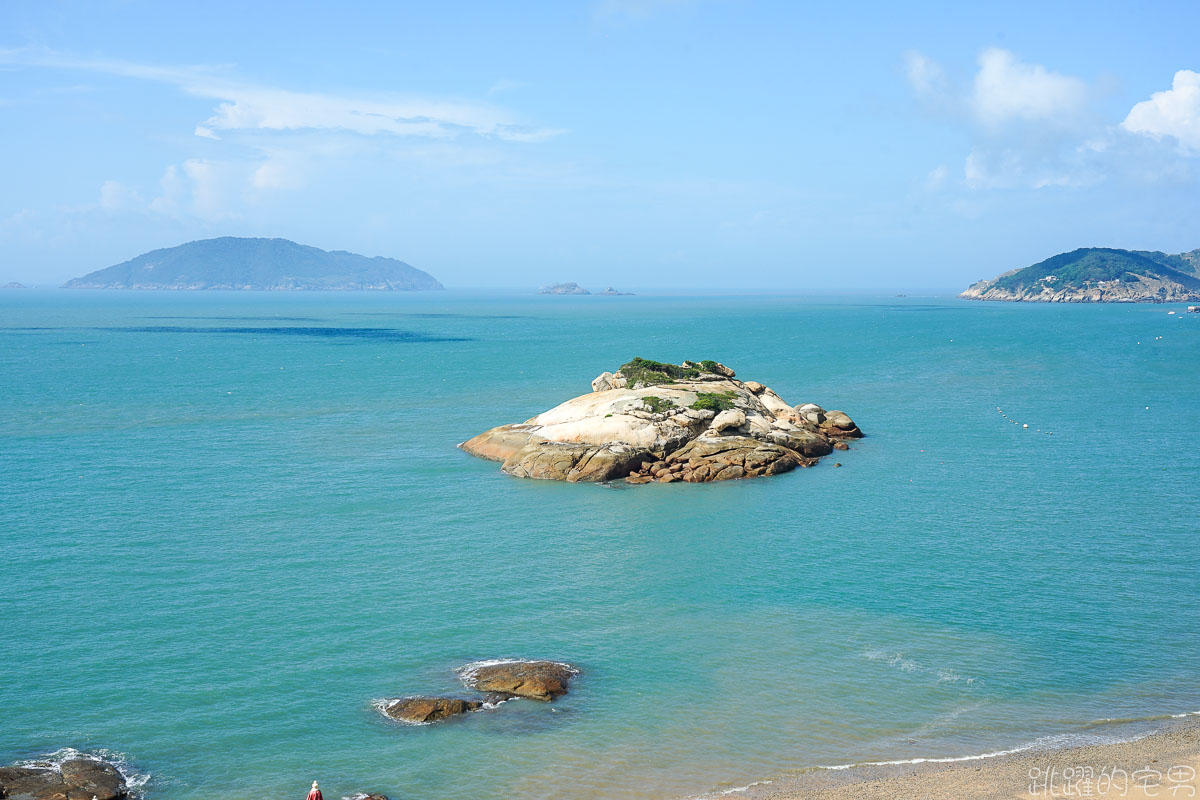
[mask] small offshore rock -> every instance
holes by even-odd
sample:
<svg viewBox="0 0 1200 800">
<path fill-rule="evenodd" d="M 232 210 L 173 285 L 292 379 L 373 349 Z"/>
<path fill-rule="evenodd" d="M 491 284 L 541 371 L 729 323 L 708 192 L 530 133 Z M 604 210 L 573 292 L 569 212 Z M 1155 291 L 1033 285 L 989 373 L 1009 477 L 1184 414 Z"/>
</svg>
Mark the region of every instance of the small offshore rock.
<svg viewBox="0 0 1200 800">
<path fill-rule="evenodd" d="M 477 710 L 483 706 L 483 701 L 449 697 L 408 697 L 385 701 L 381 709 L 384 714 L 392 719 L 415 724 L 435 722 L 454 716 Z"/>
<path fill-rule="evenodd" d="M 492 692 L 507 696 L 550 701 L 568 692 L 568 683 L 579 671 L 570 665 L 551 661 L 504 661 L 468 665 L 460 669 L 460 675 L 466 685 L 479 691 Z"/>
<path fill-rule="evenodd" d="M 846 451 L 850 449 L 848 445 L 844 442 L 839 441 L 832 444 L 833 450 Z"/>
</svg>

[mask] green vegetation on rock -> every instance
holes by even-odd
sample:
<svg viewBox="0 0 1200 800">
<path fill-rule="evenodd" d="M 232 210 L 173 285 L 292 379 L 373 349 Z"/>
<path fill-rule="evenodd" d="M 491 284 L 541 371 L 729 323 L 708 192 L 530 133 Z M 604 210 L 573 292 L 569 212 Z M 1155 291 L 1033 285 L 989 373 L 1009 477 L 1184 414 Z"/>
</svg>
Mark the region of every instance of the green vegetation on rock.
<svg viewBox="0 0 1200 800">
<path fill-rule="evenodd" d="M 672 400 L 668 398 L 662 398 L 655 396 L 646 396 L 641 398 L 652 413 L 661 413 L 670 409 L 676 408 L 677 404 Z"/>
<path fill-rule="evenodd" d="M 630 388 L 667 384 L 683 379 L 696 378 L 701 374 L 700 370 L 684 368 L 678 365 L 654 361 L 641 358 L 635 358 L 618 368 L 619 372 L 625 376 Z"/>
<path fill-rule="evenodd" d="M 692 409 L 699 410 L 710 410 L 718 413 L 725 410 L 731 409 L 734 405 L 732 401 L 738 396 L 737 392 L 731 391 L 717 393 L 701 392 L 697 393 L 697 399 L 691 406 Z"/>
<path fill-rule="evenodd" d="M 639 357 L 633 359 L 620 367 L 618 372 L 626 377 L 629 388 L 669 384 L 681 380 L 697 379 L 703 373 L 716 373 L 718 364 L 711 360 L 697 362 L 685 362 L 688 367 L 645 359 Z"/>
</svg>

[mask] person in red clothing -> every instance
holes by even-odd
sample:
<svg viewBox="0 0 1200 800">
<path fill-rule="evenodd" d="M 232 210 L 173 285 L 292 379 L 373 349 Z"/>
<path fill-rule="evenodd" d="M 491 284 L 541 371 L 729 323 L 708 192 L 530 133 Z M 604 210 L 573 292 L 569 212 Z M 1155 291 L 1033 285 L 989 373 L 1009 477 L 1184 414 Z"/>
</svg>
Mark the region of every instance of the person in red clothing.
<svg viewBox="0 0 1200 800">
<path fill-rule="evenodd" d="M 318 786 L 318 781 L 313 781 L 311 789 L 307 796 L 307 800 L 323 800 L 323 796 Z"/>
</svg>

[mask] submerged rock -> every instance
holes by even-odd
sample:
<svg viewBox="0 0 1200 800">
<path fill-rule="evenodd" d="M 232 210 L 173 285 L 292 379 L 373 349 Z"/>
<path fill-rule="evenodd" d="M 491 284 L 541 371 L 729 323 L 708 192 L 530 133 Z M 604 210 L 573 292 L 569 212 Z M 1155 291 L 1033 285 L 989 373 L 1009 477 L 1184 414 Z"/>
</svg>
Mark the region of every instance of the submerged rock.
<svg viewBox="0 0 1200 800">
<path fill-rule="evenodd" d="M 128 795 L 126 779 L 116 767 L 103 760 L 87 757 L 74 757 L 57 764 L 26 766 L 18 765 L 0 768 L 0 796 L 9 800 L 118 800 Z"/>
<path fill-rule="evenodd" d="M 737 380 L 733 370 L 716 361 L 686 362 L 678 365 L 635 359 L 614 373 L 602 372 L 592 383 L 593 392 L 573 399 L 521 423 L 495 427 L 459 445 L 471 455 L 500 462 L 502 471 L 518 477 L 570 481 L 604 481 L 626 478 L 632 483 L 685 481 L 694 482 L 776 474 L 804 465 L 831 452 L 835 441 L 864 435 L 854 422 L 841 411 L 826 411 L 815 404 L 789 405 L 770 388 L 758 382 Z"/>
<path fill-rule="evenodd" d="M 465 685 L 480 691 L 491 692 L 508 697 L 520 697 L 548 701 L 567 693 L 570 680 L 578 673 L 578 669 L 570 665 L 551 661 L 515 661 L 483 662 L 467 665 L 458 671 Z"/>
<path fill-rule="evenodd" d="M 430 723 L 483 708 L 484 701 L 450 697 L 408 697 L 385 701 L 380 708 L 383 714 L 393 719 L 414 724 Z"/>
</svg>

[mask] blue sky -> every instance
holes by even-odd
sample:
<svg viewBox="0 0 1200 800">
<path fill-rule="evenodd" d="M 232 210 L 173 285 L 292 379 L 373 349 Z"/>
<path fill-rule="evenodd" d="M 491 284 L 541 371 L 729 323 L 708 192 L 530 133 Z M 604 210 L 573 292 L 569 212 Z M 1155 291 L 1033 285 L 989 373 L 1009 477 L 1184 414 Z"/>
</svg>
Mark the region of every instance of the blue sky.
<svg viewBox="0 0 1200 800">
<path fill-rule="evenodd" d="M 955 287 L 1080 246 L 1098 245 L 1178 251 L 1200 247 L 1200 4 L 1180 3 L 831 4 L 625 0 L 531 3 L 252 3 L 68 2 L 7 0 L 0 7 L 0 281 L 52 284 L 159 247 L 217 235 L 278 236 L 317 246 L 399 258 L 430 271 L 449 286 L 525 286 L 570 279 L 591 286 L 805 290 L 839 288 Z"/>
</svg>

